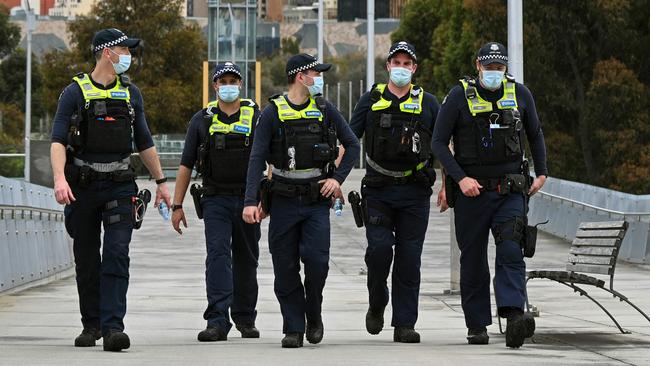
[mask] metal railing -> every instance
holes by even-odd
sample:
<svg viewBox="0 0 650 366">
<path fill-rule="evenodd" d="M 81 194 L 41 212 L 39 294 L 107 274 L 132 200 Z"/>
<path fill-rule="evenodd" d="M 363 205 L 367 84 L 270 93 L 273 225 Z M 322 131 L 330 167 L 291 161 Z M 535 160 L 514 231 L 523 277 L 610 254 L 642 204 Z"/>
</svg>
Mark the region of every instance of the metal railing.
<svg viewBox="0 0 650 366">
<path fill-rule="evenodd" d="M 626 212 L 618 211 L 600 207 L 582 202 L 564 197 L 563 197 L 545 192 L 543 190 L 537 191 L 541 196 L 548 197 L 552 200 L 555 199 L 565 202 L 571 203 L 573 205 L 577 205 L 585 208 L 589 208 L 599 212 L 609 214 L 610 218 L 613 215 L 621 216 L 625 218 L 636 216 L 640 219 L 641 217 L 648 216 L 650 217 L 650 212 Z"/>
<path fill-rule="evenodd" d="M 8 218 L 15 219 L 18 215 L 15 214 L 20 211 L 20 219 L 35 219 L 35 213 L 38 214 L 38 219 L 43 219 L 46 214 L 47 216 L 47 221 L 64 221 L 64 215 L 62 210 L 45 209 L 37 207 L 29 206 L 7 205 L 0 204 L 0 219 L 3 219 L 7 217 L 6 213 L 8 212 L 12 214 Z"/>
<path fill-rule="evenodd" d="M 50 280 L 55 279 L 73 266 L 73 259 L 71 241 L 65 229 L 63 212 L 55 201 L 52 189 L 18 180 L 0 177 L 0 293 L 35 281 Z"/>
<path fill-rule="evenodd" d="M 635 263 L 647 263 L 650 259 L 650 195 L 638 196 L 555 178 L 549 178 L 543 190 L 531 198 L 530 204 L 529 223 L 534 224 L 548 220 L 548 224 L 540 225 L 539 229 L 570 241 L 574 239 L 578 226 L 583 222 L 609 221 L 613 219 L 626 220 L 630 225 L 620 249 L 619 259 Z"/>
</svg>

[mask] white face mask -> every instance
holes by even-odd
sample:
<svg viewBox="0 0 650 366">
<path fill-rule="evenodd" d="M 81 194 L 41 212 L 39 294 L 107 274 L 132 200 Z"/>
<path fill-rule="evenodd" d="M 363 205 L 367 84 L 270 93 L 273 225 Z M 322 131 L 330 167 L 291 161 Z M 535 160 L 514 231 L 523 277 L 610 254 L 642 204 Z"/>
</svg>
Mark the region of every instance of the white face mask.
<svg viewBox="0 0 650 366">
<path fill-rule="evenodd" d="M 131 62 L 131 55 L 129 54 L 125 55 L 121 54 L 119 54 L 115 52 L 109 48 L 109 51 L 116 55 L 118 55 L 119 58 L 118 63 L 112 63 L 112 60 L 111 62 L 115 71 L 118 75 L 123 73 L 127 71 L 129 69 Z"/>
<path fill-rule="evenodd" d="M 499 88 L 504 77 L 505 71 L 497 70 L 481 70 L 481 82 L 485 88 L 491 90 L 495 90 Z"/>
</svg>

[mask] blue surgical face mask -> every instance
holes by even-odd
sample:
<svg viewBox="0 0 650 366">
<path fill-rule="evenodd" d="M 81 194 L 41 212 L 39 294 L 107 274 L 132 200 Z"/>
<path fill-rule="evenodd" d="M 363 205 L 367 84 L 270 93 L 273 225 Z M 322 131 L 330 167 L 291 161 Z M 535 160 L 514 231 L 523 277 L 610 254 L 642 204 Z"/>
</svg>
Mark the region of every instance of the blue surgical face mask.
<svg viewBox="0 0 650 366">
<path fill-rule="evenodd" d="M 408 85 L 411 81 L 412 77 L 412 73 L 410 69 L 399 67 L 390 67 L 390 79 L 396 86 L 401 87 Z"/>
<path fill-rule="evenodd" d="M 239 97 L 240 93 L 240 89 L 238 85 L 221 85 L 218 89 L 218 96 L 221 101 L 228 103 L 235 101 Z"/>
<path fill-rule="evenodd" d="M 322 76 L 318 76 L 312 77 L 305 74 L 305 76 L 309 77 L 313 80 L 313 84 L 311 85 L 305 85 L 308 89 L 309 92 L 311 96 L 315 96 L 323 93 L 324 81 L 324 80 Z"/>
<path fill-rule="evenodd" d="M 109 51 L 117 55 L 118 55 L 119 59 L 118 63 L 112 63 L 113 66 L 116 73 L 117 74 L 121 74 L 125 72 L 129 69 L 131 62 L 131 55 L 129 54 L 125 55 L 121 54 L 118 54 L 110 49 L 109 50 Z"/>
<path fill-rule="evenodd" d="M 493 70 L 482 70 L 481 81 L 484 87 L 491 90 L 495 90 L 499 88 L 501 84 L 504 77 L 505 71 Z"/>
</svg>

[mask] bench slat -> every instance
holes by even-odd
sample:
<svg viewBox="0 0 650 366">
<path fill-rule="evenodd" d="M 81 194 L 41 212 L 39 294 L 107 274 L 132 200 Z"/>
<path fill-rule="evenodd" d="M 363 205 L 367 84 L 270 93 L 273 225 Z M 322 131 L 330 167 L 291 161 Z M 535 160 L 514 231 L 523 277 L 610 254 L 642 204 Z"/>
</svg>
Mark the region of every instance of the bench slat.
<svg viewBox="0 0 650 366">
<path fill-rule="evenodd" d="M 610 257 L 588 256 L 581 256 L 569 255 L 568 262 L 574 264 L 605 265 L 610 266 L 614 264 L 616 260 L 616 258 L 609 256 Z"/>
<path fill-rule="evenodd" d="M 581 223 L 579 228 L 585 230 L 611 229 L 626 229 L 625 221 L 611 221 L 609 222 L 587 222 Z"/>
<path fill-rule="evenodd" d="M 590 273 L 606 275 L 610 275 L 612 272 L 612 267 L 610 266 L 595 265 L 579 264 L 567 264 L 566 269 L 568 271 L 580 272 L 585 273 Z"/>
<path fill-rule="evenodd" d="M 625 231 L 617 229 L 618 230 L 578 230 L 576 237 L 579 238 L 616 238 L 623 239 Z"/>
<path fill-rule="evenodd" d="M 577 255 L 601 256 L 610 256 L 617 257 L 618 253 L 617 248 L 613 247 L 572 247 L 570 250 L 570 254 Z"/>
<path fill-rule="evenodd" d="M 572 244 L 574 246 L 586 246 L 613 247 L 620 247 L 621 240 L 616 238 L 575 238 Z"/>
</svg>

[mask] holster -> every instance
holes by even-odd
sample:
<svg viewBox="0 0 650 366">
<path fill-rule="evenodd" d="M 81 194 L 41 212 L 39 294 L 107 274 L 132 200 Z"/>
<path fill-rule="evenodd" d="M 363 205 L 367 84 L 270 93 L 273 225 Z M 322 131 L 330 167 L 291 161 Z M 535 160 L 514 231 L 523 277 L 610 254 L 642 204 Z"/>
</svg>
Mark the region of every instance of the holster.
<svg viewBox="0 0 650 366">
<path fill-rule="evenodd" d="M 354 218 L 356 226 L 360 228 L 364 226 L 364 217 L 362 204 L 362 200 L 358 192 L 354 191 L 351 191 L 348 196 L 348 201 L 350 204 L 351 208 Z"/>
<path fill-rule="evenodd" d="M 445 178 L 445 193 L 447 204 L 450 208 L 454 208 L 456 201 L 456 195 L 457 191 L 459 188 L 457 184 L 450 175 L 446 175 Z"/>
<path fill-rule="evenodd" d="M 503 195 L 511 193 L 521 193 L 526 194 L 528 187 L 528 179 L 526 175 L 520 174 L 506 174 L 504 178 L 501 181 L 498 189 L 498 193 Z"/>
<path fill-rule="evenodd" d="M 273 181 L 265 178 L 261 181 L 260 188 L 260 200 L 261 206 L 263 211 L 268 215 L 270 214 L 271 207 L 272 189 Z"/>
<path fill-rule="evenodd" d="M 202 196 L 201 189 L 200 185 L 196 184 L 192 184 L 190 188 L 190 193 L 193 198 L 195 208 L 197 215 L 199 219 L 203 219 L 203 212 L 201 204 L 201 198 Z"/>
<path fill-rule="evenodd" d="M 524 257 L 531 258 L 534 256 L 536 247 L 537 231 L 537 226 L 526 225 L 524 239 L 521 244 Z"/>
</svg>

